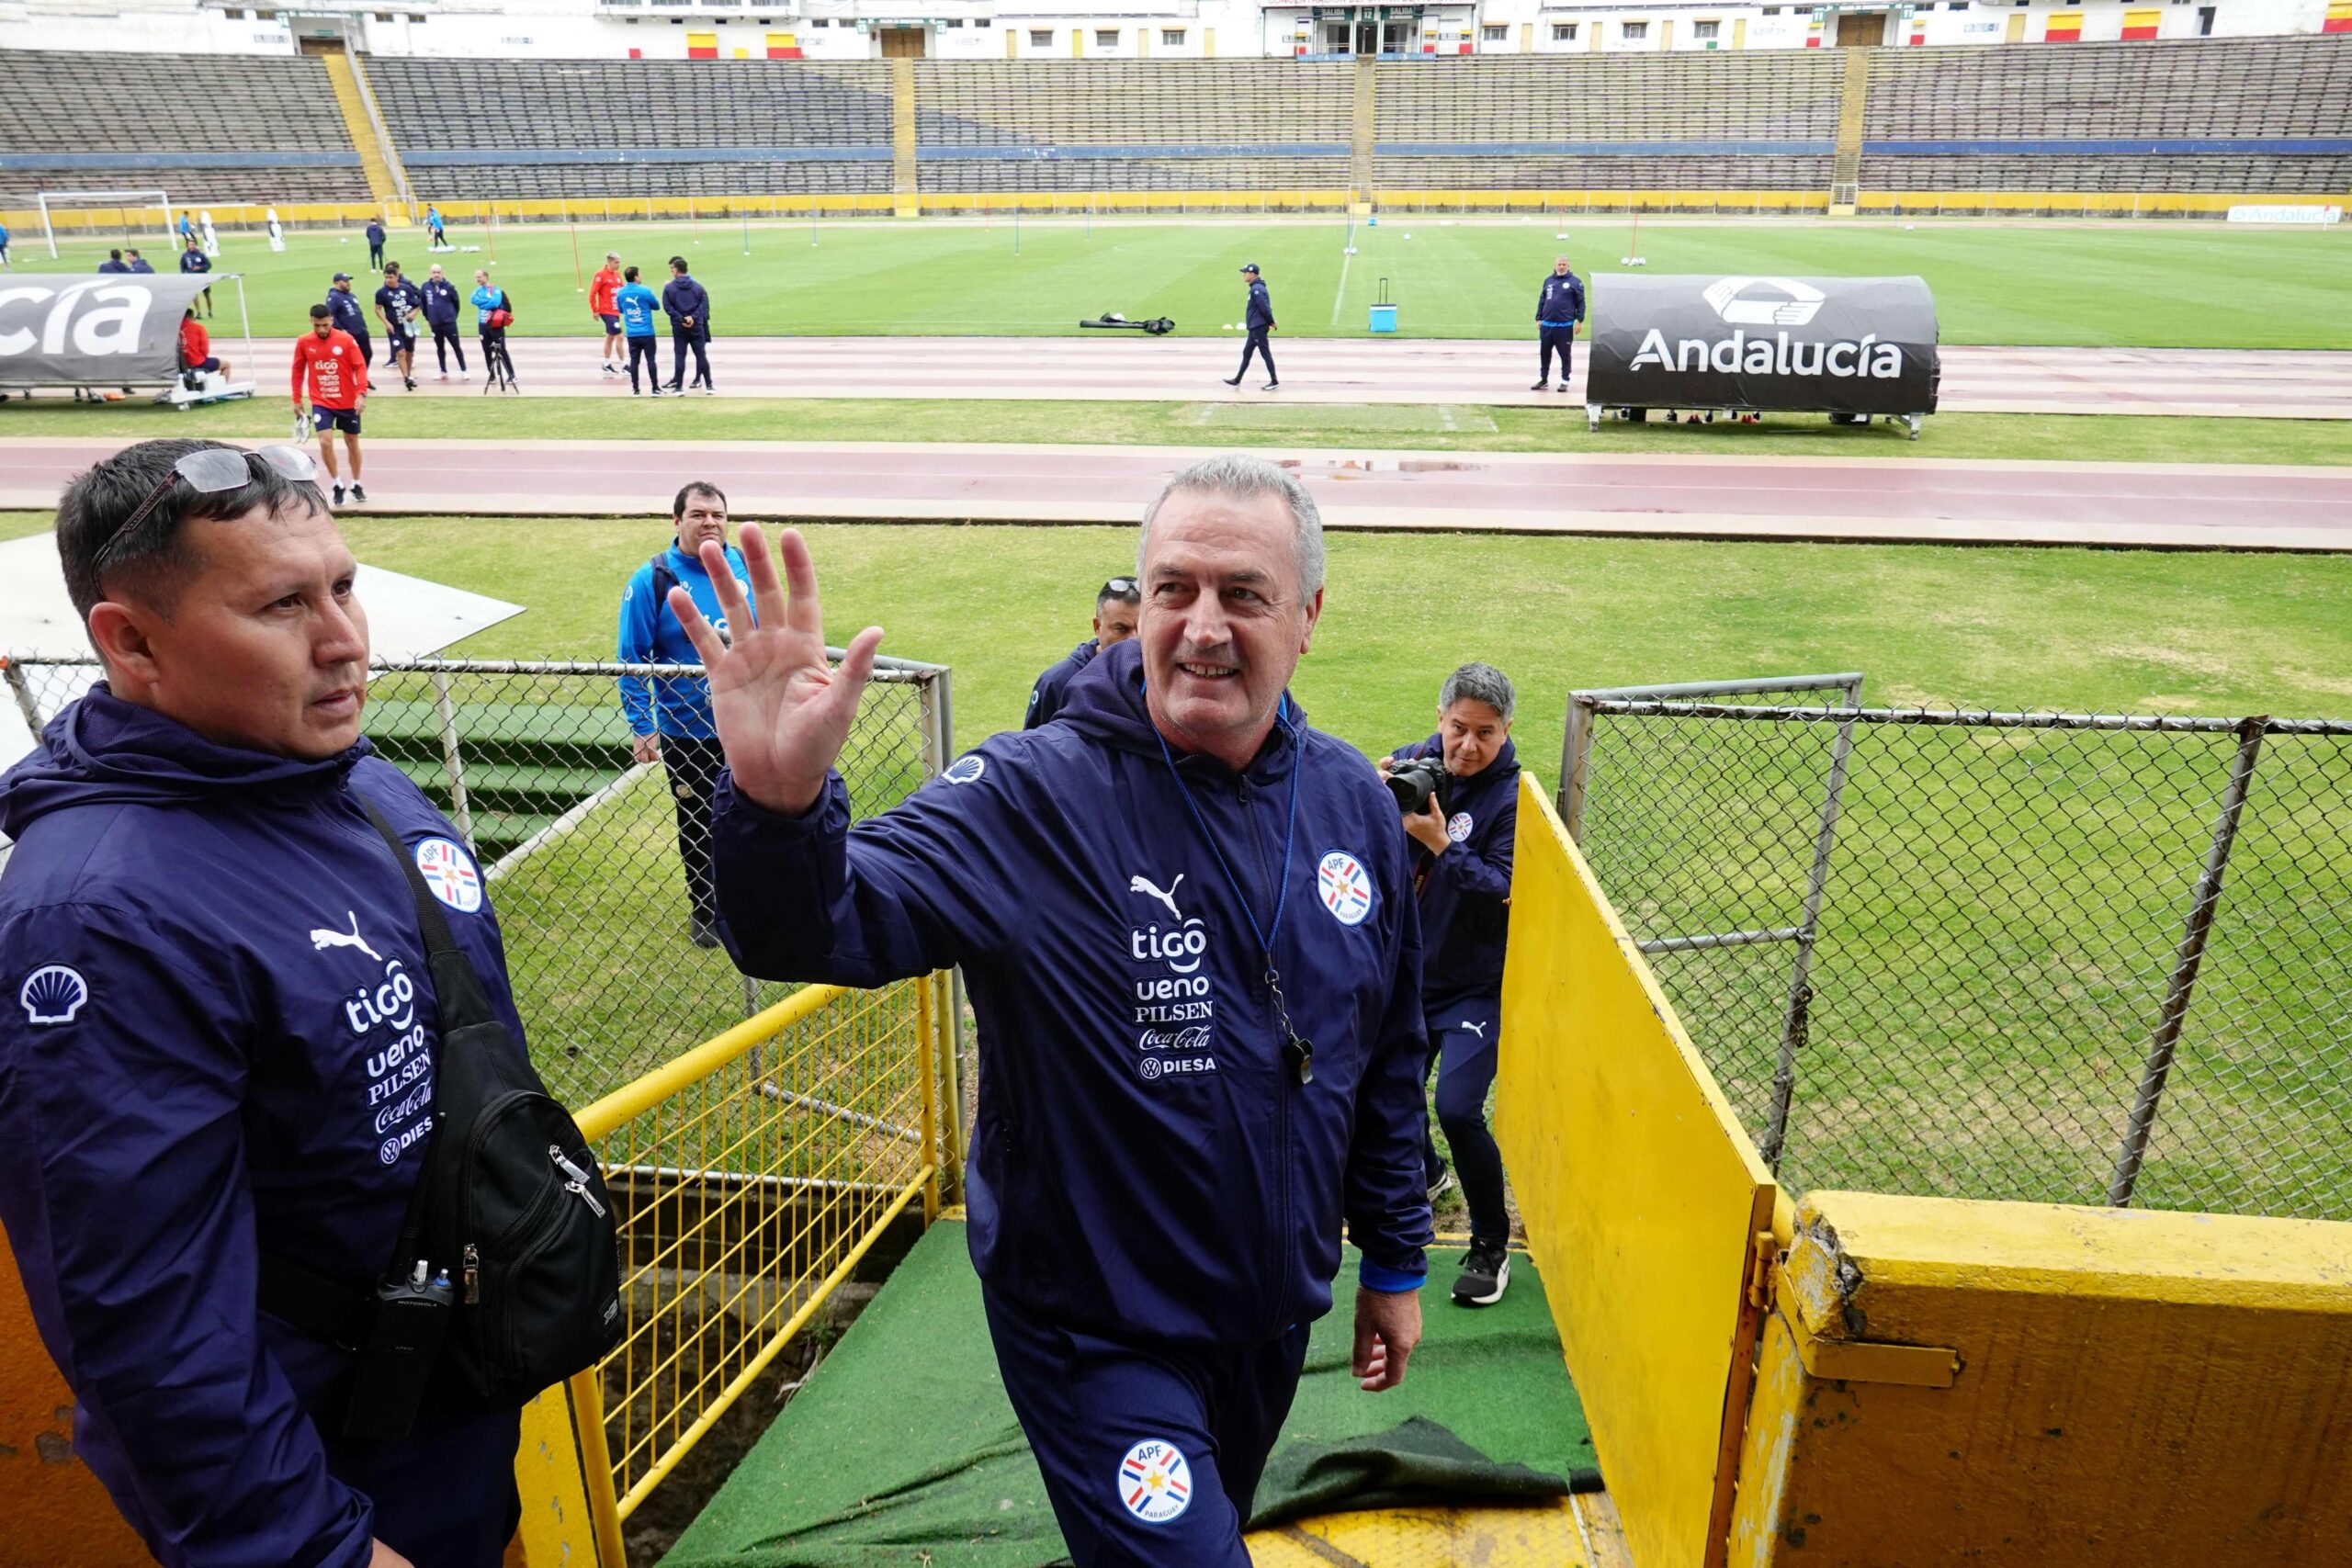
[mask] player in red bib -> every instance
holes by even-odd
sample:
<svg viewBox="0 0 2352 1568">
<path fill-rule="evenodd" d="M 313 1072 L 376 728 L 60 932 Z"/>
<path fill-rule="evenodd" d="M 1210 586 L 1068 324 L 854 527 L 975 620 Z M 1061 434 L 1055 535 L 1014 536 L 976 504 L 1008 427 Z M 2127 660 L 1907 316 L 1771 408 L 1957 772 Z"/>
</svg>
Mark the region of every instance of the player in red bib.
<svg viewBox="0 0 2352 1568">
<path fill-rule="evenodd" d="M 311 332 L 297 341 L 292 366 L 291 395 L 298 420 L 303 412 L 306 376 L 312 424 L 319 437 L 321 462 L 333 481 L 332 501 L 338 505 L 344 501 L 345 488 L 335 463 L 333 434 L 340 428 L 348 461 L 352 500 L 364 502 L 368 499 L 361 482 L 360 418 L 369 386 L 366 355 L 352 334 L 334 327 L 330 308 L 321 303 L 311 308 Z"/>
</svg>

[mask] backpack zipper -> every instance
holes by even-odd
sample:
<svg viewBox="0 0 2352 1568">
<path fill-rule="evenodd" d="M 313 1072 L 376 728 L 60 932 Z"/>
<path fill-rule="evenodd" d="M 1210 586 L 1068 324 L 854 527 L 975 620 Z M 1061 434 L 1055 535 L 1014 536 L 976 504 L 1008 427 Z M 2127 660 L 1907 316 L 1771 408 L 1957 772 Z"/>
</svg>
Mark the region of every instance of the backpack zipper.
<svg viewBox="0 0 2352 1568">
<path fill-rule="evenodd" d="M 607 1216 L 605 1207 L 588 1189 L 588 1173 L 567 1158 L 559 1145 L 550 1145 L 548 1151 L 552 1161 L 567 1176 L 566 1190 L 579 1196 L 600 1219 Z"/>
<path fill-rule="evenodd" d="M 463 1300 L 466 1304 L 478 1304 L 480 1301 L 480 1258 L 477 1246 L 469 1241 L 463 1247 Z"/>
</svg>

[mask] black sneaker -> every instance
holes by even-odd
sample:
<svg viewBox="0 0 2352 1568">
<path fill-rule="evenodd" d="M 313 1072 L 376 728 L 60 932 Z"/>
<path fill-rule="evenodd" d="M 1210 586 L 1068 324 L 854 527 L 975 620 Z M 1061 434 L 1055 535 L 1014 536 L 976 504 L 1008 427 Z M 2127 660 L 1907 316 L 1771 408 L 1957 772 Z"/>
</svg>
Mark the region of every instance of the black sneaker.
<svg viewBox="0 0 2352 1568">
<path fill-rule="evenodd" d="M 1445 1193 L 1455 1187 L 1455 1178 L 1450 1168 L 1441 1167 L 1438 1174 L 1429 1181 L 1427 1190 L 1430 1201 L 1433 1207 Z"/>
<path fill-rule="evenodd" d="M 1549 383 L 1544 380 L 1540 380 L 1532 384 L 1529 389 L 1538 391 L 1544 391 L 1549 389 Z"/>
<path fill-rule="evenodd" d="M 1487 1306 L 1500 1300 L 1509 1283 L 1509 1251 L 1504 1244 L 1473 1240 L 1453 1289 L 1453 1298 L 1457 1304 L 1468 1306 Z"/>
<path fill-rule="evenodd" d="M 1270 391 L 1277 389 L 1280 384 L 1277 380 L 1271 380 L 1264 384 L 1262 389 Z"/>
<path fill-rule="evenodd" d="M 416 383 L 413 378 L 408 378 L 404 379 L 405 390 L 413 391 L 416 389 Z"/>
<path fill-rule="evenodd" d="M 1223 378 L 1223 383 L 1230 387 L 1238 387 L 1240 383 L 1241 378 L 1238 375 L 1229 378 Z"/>
<path fill-rule="evenodd" d="M 344 502 L 345 491 L 343 484 L 337 482 L 333 486 L 332 494 L 333 504 L 340 505 Z"/>
<path fill-rule="evenodd" d="M 351 487 L 352 499 L 356 502 L 367 502 L 368 497 L 363 486 L 355 481 Z"/>
</svg>

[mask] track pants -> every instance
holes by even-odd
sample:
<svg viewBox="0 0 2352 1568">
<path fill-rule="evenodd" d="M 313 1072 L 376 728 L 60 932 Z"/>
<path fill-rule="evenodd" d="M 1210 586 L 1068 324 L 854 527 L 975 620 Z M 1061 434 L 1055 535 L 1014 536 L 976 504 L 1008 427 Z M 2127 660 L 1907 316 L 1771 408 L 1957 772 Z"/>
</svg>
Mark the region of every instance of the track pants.
<svg viewBox="0 0 2352 1568">
<path fill-rule="evenodd" d="M 1436 1120 L 1446 1134 L 1470 1215 L 1475 1238 L 1507 1242 L 1510 1232 L 1502 1159 L 1485 1116 L 1486 1101 L 1497 1072 L 1499 993 L 1474 994 L 1425 1003 L 1425 1021 L 1436 1077 Z M 1425 1164 L 1432 1177 L 1439 1169 L 1433 1144 L 1425 1132 Z"/>
<path fill-rule="evenodd" d="M 639 390 L 639 367 L 641 362 L 644 369 L 644 392 L 657 391 L 662 384 L 658 366 L 658 341 L 650 333 L 643 336 L 630 336 L 627 338 L 628 371 L 633 392 Z"/>
<path fill-rule="evenodd" d="M 709 387 L 712 381 L 707 353 L 707 338 L 700 329 L 688 329 L 673 325 L 674 367 L 671 384 L 673 390 L 681 389 L 684 382 L 686 358 L 690 347 L 695 365 L 695 383 Z"/>
<path fill-rule="evenodd" d="M 1240 366 L 1236 374 L 1236 380 L 1247 375 L 1253 353 L 1262 357 L 1269 381 L 1279 381 L 1271 350 L 1268 331 L 1265 327 L 1252 327 L 1249 329 Z"/>
<path fill-rule="evenodd" d="M 1571 356 L 1574 339 L 1574 328 L 1545 325 L 1539 328 L 1539 380 L 1550 380 L 1550 363 L 1555 352 L 1559 362 L 1558 380 L 1565 385 L 1572 377 Z"/>
<path fill-rule="evenodd" d="M 1076 1568 L 1250 1568 L 1241 1537 L 1266 1461 L 1295 1394 L 1310 1329 L 1302 1323 L 1274 1340 L 1253 1346 L 1181 1348 L 1108 1339 L 1038 1320 L 984 1285 L 986 1312 L 1006 1391 L 1033 1450 Z"/>
<path fill-rule="evenodd" d="M 452 321 L 447 323 L 430 322 L 440 372 L 446 374 L 448 368 L 448 356 L 451 352 L 455 353 L 459 372 L 466 372 L 468 367 L 462 347 L 462 340 L 456 323 Z"/>
<path fill-rule="evenodd" d="M 698 922 L 715 922 L 717 916 L 711 872 L 711 805 L 717 779 L 726 761 L 719 740 L 662 735 L 661 739 L 661 753 L 672 789 L 680 858 L 684 872 L 693 919 Z"/>
</svg>

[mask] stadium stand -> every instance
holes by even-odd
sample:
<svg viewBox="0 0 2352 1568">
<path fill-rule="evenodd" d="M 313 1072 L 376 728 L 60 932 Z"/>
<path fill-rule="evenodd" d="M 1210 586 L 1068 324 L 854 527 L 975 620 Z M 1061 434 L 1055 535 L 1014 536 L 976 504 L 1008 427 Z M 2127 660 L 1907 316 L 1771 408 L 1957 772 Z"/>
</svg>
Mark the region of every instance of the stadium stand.
<svg viewBox="0 0 2352 1568">
<path fill-rule="evenodd" d="M 892 122 L 889 68 L 886 62 L 822 63 L 788 61 L 424 60 L 370 56 L 367 71 L 418 197 L 446 200 L 888 191 L 891 183 Z"/>
<path fill-rule="evenodd" d="M 0 51 L 0 186 L 11 206 L 40 190 L 163 186 L 175 201 L 367 200 L 369 191 L 321 62 L 312 58 Z"/>
<path fill-rule="evenodd" d="M 1884 50 L 1873 52 L 1863 141 L 1862 185 L 1879 190 L 2340 193 L 2352 186 L 2352 37 L 2320 36 L 2087 44 L 2059 49 L 1984 47 Z"/>
<path fill-rule="evenodd" d="M 1476 58 L 1453 61 L 1385 62 L 1378 70 L 1374 113 L 1374 184 L 1385 188 L 1651 189 L 1826 189 L 1835 155 L 1842 64 L 1832 51 Z"/>
<path fill-rule="evenodd" d="M 1312 189 L 1347 186 L 1353 99 L 1352 67 L 1345 63 L 1240 61 L 918 62 L 915 67 L 918 165 L 925 192 Z"/>
</svg>

